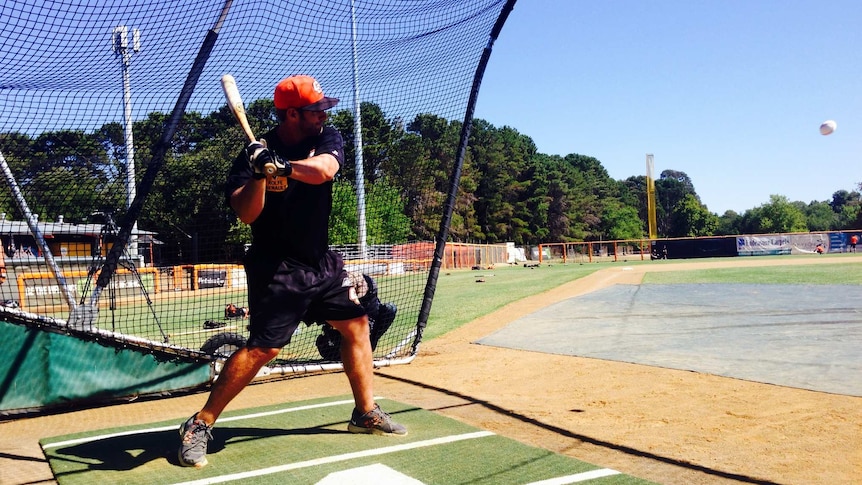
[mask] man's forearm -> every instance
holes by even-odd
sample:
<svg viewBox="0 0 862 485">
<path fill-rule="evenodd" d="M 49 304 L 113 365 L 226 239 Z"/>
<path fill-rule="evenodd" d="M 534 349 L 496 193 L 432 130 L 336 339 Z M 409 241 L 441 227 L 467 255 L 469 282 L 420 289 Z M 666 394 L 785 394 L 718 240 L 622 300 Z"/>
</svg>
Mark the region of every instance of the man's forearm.
<svg viewBox="0 0 862 485">
<path fill-rule="evenodd" d="M 231 205 L 237 215 L 242 222 L 249 224 L 256 220 L 262 211 L 264 206 L 266 187 L 266 178 L 262 179 L 250 179 L 246 184 L 234 191 L 231 197 Z"/>
<path fill-rule="evenodd" d="M 332 180 L 339 169 L 338 162 L 335 157 L 328 153 L 324 153 L 303 160 L 293 161 L 291 163 L 293 170 L 289 178 L 313 185 L 318 185 Z"/>
</svg>

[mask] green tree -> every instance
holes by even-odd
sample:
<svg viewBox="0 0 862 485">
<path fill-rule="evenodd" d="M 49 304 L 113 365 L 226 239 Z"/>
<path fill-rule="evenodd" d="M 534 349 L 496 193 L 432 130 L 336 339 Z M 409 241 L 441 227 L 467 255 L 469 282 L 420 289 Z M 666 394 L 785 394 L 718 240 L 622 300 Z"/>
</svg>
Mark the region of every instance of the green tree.
<svg viewBox="0 0 862 485">
<path fill-rule="evenodd" d="M 845 190 L 841 190 L 834 192 L 830 204 L 836 215 L 836 219 L 834 228 L 840 230 L 857 229 L 862 228 L 862 195 L 857 191 L 849 192 Z M 862 183 L 860 183 L 857 188 L 862 192 Z"/>
<path fill-rule="evenodd" d="M 830 204 L 824 201 L 813 201 L 802 208 L 806 218 L 806 224 L 809 231 L 828 231 L 837 228 L 838 216 L 833 210 Z"/>
<path fill-rule="evenodd" d="M 832 194 L 832 198 L 829 204 L 835 213 L 840 213 L 844 206 L 858 204 L 860 200 L 860 194 L 854 191 L 852 192 L 845 190 L 838 190 Z M 859 190 L 862 190 L 861 186 Z"/>
<path fill-rule="evenodd" d="M 642 225 L 642 231 L 644 235 L 648 235 L 649 229 L 648 219 L 649 221 L 647 198 L 647 181 L 646 176 L 632 176 L 618 183 L 618 191 L 620 195 L 620 201 L 625 205 L 635 208 Z"/>
<path fill-rule="evenodd" d="M 354 186 L 351 182 L 342 179 L 335 182 L 333 186 L 333 209 L 330 215 L 329 228 L 329 234 L 330 244 L 337 245 L 344 245 L 353 244 L 358 241 L 358 229 L 359 227 L 357 205 L 357 199 Z"/>
<path fill-rule="evenodd" d="M 732 210 L 728 210 L 722 215 L 718 217 L 718 225 L 715 232 L 716 235 L 729 235 L 742 234 L 742 218 L 739 214 Z"/>
<path fill-rule="evenodd" d="M 799 208 L 795 206 L 784 196 L 774 194 L 770 196 L 770 202 L 759 206 L 753 214 L 751 223 L 756 230 L 750 232 L 771 233 L 807 232 L 807 228 L 805 215 Z"/>
<path fill-rule="evenodd" d="M 366 244 L 394 244 L 406 242 L 410 233 L 410 221 L 404 213 L 404 203 L 398 189 L 390 184 L 384 178 L 369 186 L 365 200 Z M 359 239 L 358 201 L 355 186 L 347 180 L 336 180 L 333 189 L 333 211 L 330 217 L 330 243 L 336 245 L 355 244 Z"/>
<path fill-rule="evenodd" d="M 31 211 L 44 221 L 55 221 L 60 216 L 70 222 L 87 222 L 91 213 L 99 211 L 116 212 L 116 208 L 125 208 L 125 182 L 117 178 L 117 169 L 114 160 L 109 159 L 97 135 L 85 133 L 79 130 L 63 130 L 54 132 L 45 132 L 30 141 L 25 153 L 21 153 L 23 139 L 16 137 L 6 140 L 19 146 L 10 152 L 10 166 Z M 16 208 L 13 212 L 17 217 L 23 217 Z"/>
<path fill-rule="evenodd" d="M 581 224 L 581 234 L 573 233 L 569 235 L 579 240 L 582 233 L 583 240 L 597 240 L 602 238 L 602 216 L 605 202 L 618 195 L 616 184 L 610 177 L 598 159 L 584 155 L 570 154 L 563 158 L 573 170 L 567 173 L 570 175 L 569 184 L 572 189 L 572 196 L 573 210 Z"/>
<path fill-rule="evenodd" d="M 604 205 L 604 212 L 602 215 L 602 223 L 605 239 L 612 240 L 627 240 L 643 238 L 644 234 L 642 221 L 639 216 L 635 207 L 625 205 L 620 202 L 611 200 Z"/>
<path fill-rule="evenodd" d="M 545 155 L 536 155 L 529 164 L 524 174 L 529 183 L 525 196 L 525 206 L 530 215 L 528 230 L 532 237 L 527 242 L 533 244 L 550 241 L 549 213 L 552 200 L 550 194 L 550 176 L 548 164 L 541 162 Z"/>
<path fill-rule="evenodd" d="M 69 168 L 81 168 L 92 174 L 103 173 L 107 160 L 105 151 L 95 136 L 89 135 L 80 130 L 63 130 L 59 131 L 42 133 L 32 141 L 26 169 L 30 176 L 56 167 Z"/>
<path fill-rule="evenodd" d="M 148 197 L 139 222 L 139 227 L 156 231 L 170 253 L 169 259 L 183 253 L 185 262 L 206 262 L 238 258 L 240 248 L 223 244 L 236 221 L 236 217 L 226 201 L 224 191 L 226 175 L 242 144 L 238 148 L 237 142 L 230 132 L 225 132 L 213 138 L 196 143 L 195 148 L 181 154 L 169 153 Z M 235 229 L 231 240 L 238 240 Z"/>
<path fill-rule="evenodd" d="M 384 163 L 384 167 L 391 184 L 398 189 L 405 205 L 404 210 L 411 223 L 411 238 L 423 240 L 430 240 L 435 237 L 434 220 L 428 220 L 428 214 L 432 219 L 436 209 L 442 207 L 442 200 L 434 189 L 434 169 L 431 164 L 429 151 L 418 134 L 408 133 L 398 139 L 392 148 L 393 156 Z M 439 222 L 439 215 L 435 220 Z"/>
<path fill-rule="evenodd" d="M 258 137 L 268 131 L 276 127 L 278 123 L 276 112 L 272 98 L 262 98 L 251 102 L 246 110 L 252 130 Z M 211 115 L 213 119 L 212 129 L 216 130 L 220 132 L 228 127 L 236 131 L 237 135 L 236 139 L 240 140 L 244 143 L 245 139 L 238 124 L 234 121 L 232 113 L 228 107 L 224 106 L 218 110 L 217 114 Z"/>
<path fill-rule="evenodd" d="M 549 160 L 553 164 L 548 171 L 548 213 L 547 220 L 549 232 L 547 241 L 557 241 L 564 242 L 585 240 L 587 235 L 587 223 L 581 218 L 576 204 L 577 194 L 573 186 L 575 176 L 571 167 L 558 157 L 553 157 Z"/>
<path fill-rule="evenodd" d="M 689 232 L 689 228 L 685 226 L 685 219 L 673 217 L 678 205 L 682 203 L 687 195 L 695 195 L 692 183 L 686 173 L 673 170 L 665 170 L 661 174 L 659 179 L 655 181 L 656 191 L 656 216 L 658 233 L 660 237 L 676 237 L 681 236 Z"/>
<path fill-rule="evenodd" d="M 837 216 L 836 229 L 849 230 L 862 229 L 862 206 L 855 204 L 847 204 L 842 207 L 841 212 Z"/>
<path fill-rule="evenodd" d="M 664 170 L 655 182 L 656 188 L 656 214 L 659 237 L 679 237 L 695 235 L 701 236 L 715 234 L 719 229 L 719 219 L 717 215 L 709 212 L 707 207 L 702 203 L 689 176 L 685 172 L 674 170 Z"/>
<path fill-rule="evenodd" d="M 386 162 L 392 154 L 391 149 L 393 141 L 398 137 L 403 135 L 403 128 L 399 128 L 400 120 L 388 120 L 379 105 L 369 102 L 362 102 L 360 106 L 362 135 L 363 174 L 365 179 L 372 183 L 385 175 L 383 168 Z M 355 136 L 354 116 L 352 110 L 344 109 L 330 115 L 329 122 L 341 132 L 344 142 L 344 165 L 339 173 L 339 177 L 354 181 L 356 177 Z"/>
<path fill-rule="evenodd" d="M 434 239 L 438 233 L 446 198 L 449 191 L 449 181 L 454 166 L 456 150 L 461 127 L 460 123 L 450 122 L 438 116 L 430 114 L 420 114 L 406 127 L 409 133 L 398 139 L 399 145 L 393 149 L 396 156 L 384 162 L 387 175 L 392 173 L 392 182 L 405 191 L 406 210 L 412 222 L 414 236 L 419 239 L 430 240 Z"/>
<path fill-rule="evenodd" d="M 368 236 L 367 243 L 372 244 L 394 244 L 406 242 L 410 235 L 410 221 L 404 213 L 405 204 L 398 189 L 392 185 L 384 178 L 379 178 L 370 188 L 367 193 L 367 214 L 366 221 L 368 228 Z"/>
<path fill-rule="evenodd" d="M 689 193 L 684 196 L 683 200 L 678 203 L 674 209 L 673 218 L 674 220 L 673 227 L 685 233 L 672 234 L 672 237 L 692 237 L 713 235 L 718 227 L 719 223 L 718 216 L 708 211 L 706 207 L 702 205 L 695 195 Z"/>
<path fill-rule="evenodd" d="M 580 207 L 576 202 L 578 195 L 574 187 L 578 180 L 578 174 L 573 166 L 561 157 L 556 155 L 552 156 L 537 154 L 530 163 L 526 178 L 530 181 L 527 197 L 528 203 L 527 208 L 530 212 L 530 231 L 533 237 L 529 242 L 533 244 L 543 242 L 583 241 L 587 235 L 587 225 L 578 211 Z"/>
<path fill-rule="evenodd" d="M 530 239 L 529 228 L 530 215 L 525 204 L 527 190 L 530 184 L 524 177 L 530 159 L 535 152 L 535 147 L 530 140 L 511 128 L 496 129 L 483 120 L 476 120 L 471 138 L 470 149 L 472 163 L 475 167 L 476 186 L 475 191 L 475 210 L 479 229 L 487 242 L 513 241 L 517 244 L 521 244 Z"/>
<path fill-rule="evenodd" d="M 17 132 L 0 134 L 0 151 L 11 171 L 16 178 L 19 184 L 24 184 L 32 177 L 26 170 L 30 153 L 30 147 L 31 141 L 30 137 L 25 134 Z M 12 196 L 11 190 L 4 190 L 0 192 L 0 212 L 6 213 L 11 218 L 20 218 L 21 216 L 17 205 Z"/>
</svg>

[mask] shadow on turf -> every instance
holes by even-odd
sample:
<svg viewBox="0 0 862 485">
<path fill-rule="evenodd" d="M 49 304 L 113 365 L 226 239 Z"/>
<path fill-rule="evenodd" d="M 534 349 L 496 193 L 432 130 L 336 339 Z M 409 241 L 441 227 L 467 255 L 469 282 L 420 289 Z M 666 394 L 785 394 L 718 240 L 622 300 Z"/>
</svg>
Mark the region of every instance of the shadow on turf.
<svg viewBox="0 0 862 485">
<path fill-rule="evenodd" d="M 714 469 L 637 449 L 600 440 L 573 432 L 514 412 L 482 400 L 477 399 L 452 391 L 409 379 L 383 374 L 375 374 L 380 377 L 393 380 L 442 393 L 459 398 L 474 404 L 480 405 L 490 410 L 560 435 L 597 446 L 615 450 L 624 453 L 700 472 L 705 474 L 757 485 L 779 485 L 778 483 Z"/>
<path fill-rule="evenodd" d="M 85 468 L 66 472 L 54 472 L 57 478 L 95 471 L 125 471 L 132 470 L 155 460 L 165 459 L 172 465 L 180 466 L 177 456 L 180 439 L 177 431 L 169 431 L 149 432 L 108 438 L 55 449 L 51 453 L 55 460 L 85 465 Z M 207 454 L 211 455 L 222 451 L 228 441 L 233 443 L 244 442 L 276 436 L 290 436 L 340 434 L 350 433 L 323 427 L 283 429 L 226 427 L 214 429 L 213 438 L 209 443 Z"/>
</svg>

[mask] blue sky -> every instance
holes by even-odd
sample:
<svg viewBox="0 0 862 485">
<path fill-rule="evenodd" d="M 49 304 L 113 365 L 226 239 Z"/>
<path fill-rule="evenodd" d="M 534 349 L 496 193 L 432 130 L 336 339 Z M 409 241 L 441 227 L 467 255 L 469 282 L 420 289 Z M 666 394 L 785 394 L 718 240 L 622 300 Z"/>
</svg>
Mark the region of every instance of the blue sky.
<svg viewBox="0 0 862 485">
<path fill-rule="evenodd" d="M 825 2 L 790 0 L 634 1 L 519 0 L 494 47 L 480 91 L 475 115 L 498 127 L 509 126 L 532 138 L 541 153 L 564 155 L 574 153 L 596 157 L 615 180 L 646 174 L 646 153 L 654 154 L 656 176 L 667 168 L 688 173 L 700 198 L 710 211 L 722 215 L 727 209 L 740 213 L 769 202 L 770 194 L 782 195 L 793 201 L 830 200 L 835 190 L 857 190 L 862 175 L 862 1 L 836 0 Z M 839 126 L 831 136 L 820 136 L 819 125 L 830 118 Z"/>
</svg>

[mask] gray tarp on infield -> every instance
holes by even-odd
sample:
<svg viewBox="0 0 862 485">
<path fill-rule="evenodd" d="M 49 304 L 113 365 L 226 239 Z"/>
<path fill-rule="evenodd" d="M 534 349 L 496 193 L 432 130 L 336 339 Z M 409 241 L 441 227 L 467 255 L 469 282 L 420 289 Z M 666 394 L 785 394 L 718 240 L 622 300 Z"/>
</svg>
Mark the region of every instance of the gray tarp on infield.
<svg viewBox="0 0 862 485">
<path fill-rule="evenodd" d="M 485 345 L 626 362 L 699 372 L 759 382 L 839 394 L 862 396 L 862 287 L 850 285 L 828 285 L 697 284 L 669 285 L 618 285 L 560 302 L 521 318 L 476 343 Z"/>
</svg>

